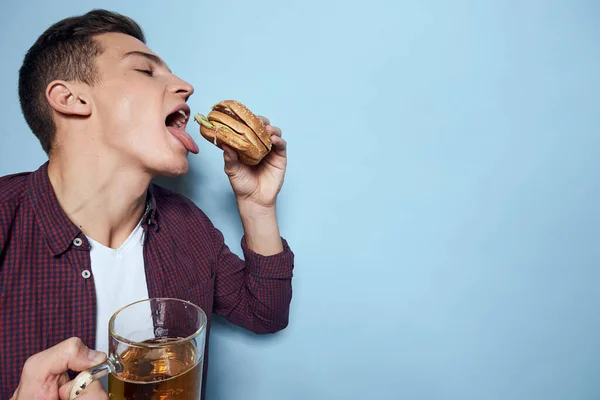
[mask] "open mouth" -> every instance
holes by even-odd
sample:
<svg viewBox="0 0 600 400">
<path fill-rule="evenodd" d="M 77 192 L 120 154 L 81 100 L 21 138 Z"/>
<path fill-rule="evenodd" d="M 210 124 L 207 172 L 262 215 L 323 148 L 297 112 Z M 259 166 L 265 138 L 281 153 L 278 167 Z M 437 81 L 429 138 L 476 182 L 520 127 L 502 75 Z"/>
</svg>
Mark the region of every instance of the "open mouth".
<svg viewBox="0 0 600 400">
<path fill-rule="evenodd" d="M 184 129 L 188 121 L 189 117 L 184 110 L 179 110 L 168 115 L 165 121 L 165 125 L 168 127 L 172 127 L 176 129 Z"/>
<path fill-rule="evenodd" d="M 180 109 L 168 115 L 165 120 L 165 124 L 170 133 L 178 139 L 188 151 L 197 154 L 199 150 L 197 145 L 195 142 L 185 130 L 186 125 L 189 119 L 189 116 L 184 109 Z"/>
</svg>

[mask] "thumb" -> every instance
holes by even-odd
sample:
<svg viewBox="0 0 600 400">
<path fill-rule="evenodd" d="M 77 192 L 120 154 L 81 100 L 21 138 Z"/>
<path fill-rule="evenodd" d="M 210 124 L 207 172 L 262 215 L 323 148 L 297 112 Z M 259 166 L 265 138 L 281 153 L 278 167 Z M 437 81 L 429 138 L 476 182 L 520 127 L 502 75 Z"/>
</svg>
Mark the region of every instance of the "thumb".
<svg viewBox="0 0 600 400">
<path fill-rule="evenodd" d="M 222 146 L 223 152 L 224 163 L 224 167 L 226 174 L 230 176 L 235 174 L 239 170 L 241 163 L 239 160 L 239 155 L 235 150 L 228 146 L 223 144 Z"/>
<path fill-rule="evenodd" d="M 61 376 L 70 369 L 76 371 L 81 371 L 101 363 L 106 357 L 104 353 L 99 352 L 89 349 L 79 338 L 73 337 L 62 342 L 44 351 L 35 354 L 28 358 L 23 367 L 21 378 L 18 391 L 19 398 L 38 398 L 36 393 L 44 393 L 48 391 L 47 382 Z"/>
<path fill-rule="evenodd" d="M 70 369 L 74 371 L 81 371 L 101 363 L 105 360 L 106 356 L 104 353 L 89 349 L 80 338 L 73 337 L 62 342 L 38 354 L 39 358 L 37 364 L 37 368 L 40 372 L 45 371 L 57 375 L 65 372 Z"/>
</svg>

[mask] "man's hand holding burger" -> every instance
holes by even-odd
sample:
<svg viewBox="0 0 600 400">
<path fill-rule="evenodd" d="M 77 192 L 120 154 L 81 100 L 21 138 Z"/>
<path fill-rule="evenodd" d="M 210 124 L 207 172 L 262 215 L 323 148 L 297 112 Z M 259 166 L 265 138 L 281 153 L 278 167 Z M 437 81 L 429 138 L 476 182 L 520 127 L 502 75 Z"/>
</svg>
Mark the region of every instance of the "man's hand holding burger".
<svg viewBox="0 0 600 400">
<path fill-rule="evenodd" d="M 284 250 L 276 220 L 276 198 L 283 184 L 287 162 L 286 143 L 279 128 L 271 125 L 269 120 L 265 117 L 255 115 L 247 108 L 237 101 L 228 100 L 217 103 L 207 117 L 197 113 L 195 119 L 200 125 L 201 136 L 223 149 L 224 167 L 236 196 L 237 203 L 245 233 L 247 246 L 255 252 L 266 256 L 276 254 Z"/>
</svg>

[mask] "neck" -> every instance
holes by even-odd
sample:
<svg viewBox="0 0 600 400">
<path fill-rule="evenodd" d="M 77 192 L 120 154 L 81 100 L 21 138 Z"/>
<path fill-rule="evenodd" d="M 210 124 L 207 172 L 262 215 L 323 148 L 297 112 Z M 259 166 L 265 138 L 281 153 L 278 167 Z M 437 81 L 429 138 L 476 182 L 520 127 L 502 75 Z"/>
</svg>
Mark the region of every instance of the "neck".
<svg viewBox="0 0 600 400">
<path fill-rule="evenodd" d="M 153 177 L 132 166 L 125 165 L 114 155 L 106 154 L 102 156 L 87 154 L 83 153 L 51 156 L 48 169 L 49 177 L 59 203 L 70 220 L 80 228 L 85 235 L 106 246 L 116 248 L 122 245 L 140 221 L 145 209 L 147 189 Z"/>
</svg>

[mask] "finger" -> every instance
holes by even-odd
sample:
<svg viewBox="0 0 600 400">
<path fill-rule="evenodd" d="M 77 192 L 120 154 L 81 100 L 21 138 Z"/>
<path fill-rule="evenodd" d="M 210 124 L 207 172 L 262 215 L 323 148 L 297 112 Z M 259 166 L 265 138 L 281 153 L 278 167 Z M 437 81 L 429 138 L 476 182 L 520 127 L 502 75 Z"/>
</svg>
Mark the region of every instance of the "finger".
<svg viewBox="0 0 600 400">
<path fill-rule="evenodd" d="M 57 382 L 59 387 L 69 382 L 70 380 L 69 376 L 67 372 L 65 372 L 61 374 Z"/>
<path fill-rule="evenodd" d="M 261 118 L 261 120 L 264 124 L 268 126 L 269 124 L 270 126 L 270 120 L 267 118 L 263 116 L 259 115 L 257 115 L 260 120 Z"/>
<path fill-rule="evenodd" d="M 267 131 L 270 135 L 274 135 L 280 137 L 282 136 L 282 132 L 280 128 L 278 127 L 269 125 L 269 126 L 266 127 Z"/>
<path fill-rule="evenodd" d="M 223 151 L 224 165 L 224 169 L 227 175 L 235 174 L 239 169 L 241 164 L 238 153 L 234 149 L 227 145 L 223 144 L 222 147 Z"/>
<path fill-rule="evenodd" d="M 228 145 L 224 144 L 222 144 L 221 148 L 222 148 L 225 161 L 236 161 L 239 157 L 238 153 L 233 148 Z"/>
<path fill-rule="evenodd" d="M 103 362 L 107 356 L 104 353 L 91 350 L 78 338 L 73 337 L 62 342 L 44 351 L 31 356 L 26 362 L 23 368 L 23 378 L 28 380 L 31 379 L 35 382 L 43 381 L 48 375 L 59 375 L 70 369 L 74 371 L 81 371 Z"/>
<path fill-rule="evenodd" d="M 12 396 L 9 400 L 17 400 L 21 398 L 20 396 L 21 392 L 20 390 L 21 388 L 21 382 L 20 382 Z"/>
<path fill-rule="evenodd" d="M 282 156 L 286 156 L 287 143 L 283 138 L 276 136 L 271 136 L 271 140 L 273 145 L 273 149 L 280 155 Z"/>
<path fill-rule="evenodd" d="M 79 400 L 106 400 L 109 398 L 107 394 L 99 381 L 93 381 L 90 385 L 86 387 L 76 399 Z M 73 385 L 75 381 L 70 381 L 59 388 L 59 398 L 62 400 L 69 400 L 70 392 Z"/>
</svg>

